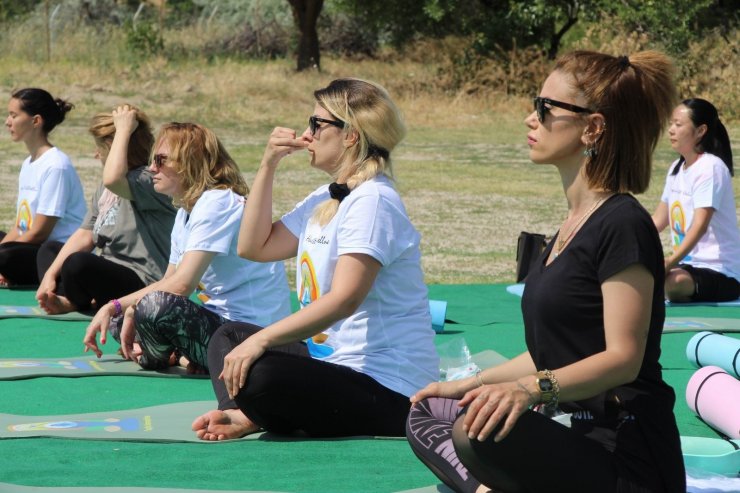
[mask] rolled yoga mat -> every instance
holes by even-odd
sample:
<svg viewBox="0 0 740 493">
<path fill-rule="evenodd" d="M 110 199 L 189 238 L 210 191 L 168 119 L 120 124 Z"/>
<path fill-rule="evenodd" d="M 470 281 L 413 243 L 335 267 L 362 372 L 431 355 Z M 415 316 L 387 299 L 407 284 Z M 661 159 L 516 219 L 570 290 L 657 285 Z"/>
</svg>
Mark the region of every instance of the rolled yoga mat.
<svg viewBox="0 0 740 493">
<path fill-rule="evenodd" d="M 740 379 L 740 339 L 734 338 L 711 332 L 705 331 L 696 334 L 689 340 L 686 350 L 686 355 L 691 364 L 698 368 L 711 365 L 719 367 L 735 377 Z M 740 414 L 740 407 L 736 410 Z"/>
<path fill-rule="evenodd" d="M 687 384 L 686 395 L 686 401 L 689 408 L 711 427 L 723 433 L 733 439 L 740 439 L 740 382 L 724 370 L 716 366 L 705 366 L 694 373 Z"/>
<path fill-rule="evenodd" d="M 76 377 L 99 376 L 127 376 L 193 378 L 208 378 L 208 375 L 200 375 L 188 374 L 185 368 L 179 367 L 171 367 L 166 370 L 160 371 L 145 370 L 133 361 L 123 359 L 117 356 L 105 357 L 99 359 L 93 355 L 80 357 L 66 358 L 22 358 L 0 359 L 0 380 L 16 380 L 40 377 Z"/>
<path fill-rule="evenodd" d="M 726 307 L 740 307 L 740 299 L 736 300 L 721 302 L 713 302 L 709 301 L 703 302 L 671 302 L 666 299 L 666 306 L 673 307 L 698 306 Z"/>
<path fill-rule="evenodd" d="M 77 312 L 72 312 L 56 315 L 50 315 L 45 312 L 38 306 L 22 306 L 0 305 L 0 318 L 36 318 L 71 321 L 88 321 L 92 319 L 92 316 Z"/>
<path fill-rule="evenodd" d="M 191 429 L 191 424 L 195 418 L 218 407 L 216 401 L 195 401 L 162 405 L 136 409 L 68 415 L 44 416 L 33 416 L 0 414 L 0 439 L 12 439 L 36 437 L 65 438 L 71 439 L 152 442 L 172 442 L 225 443 L 199 440 Z M 260 437 L 261 433 L 246 436 L 242 439 L 254 439 Z"/>
<path fill-rule="evenodd" d="M 735 477 L 740 474 L 740 440 L 733 441 L 716 438 L 681 436 L 681 446 L 684 459 L 684 463 L 687 468 L 693 468 L 726 476 Z"/>
</svg>

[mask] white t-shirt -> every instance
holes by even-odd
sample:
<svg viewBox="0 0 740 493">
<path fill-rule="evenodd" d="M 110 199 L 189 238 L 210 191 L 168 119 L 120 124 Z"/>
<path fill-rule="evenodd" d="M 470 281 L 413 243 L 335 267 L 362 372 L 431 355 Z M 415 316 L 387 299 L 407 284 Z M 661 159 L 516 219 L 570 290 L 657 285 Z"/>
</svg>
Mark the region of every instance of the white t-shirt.
<svg viewBox="0 0 740 493">
<path fill-rule="evenodd" d="M 343 254 L 358 253 L 368 255 L 377 260 L 382 266 L 367 296 L 353 315 L 336 323 L 307 341 L 313 357 L 352 368 L 370 376 L 389 389 L 407 396 L 438 379 L 439 361 L 435 346 L 426 287 L 420 265 L 419 234 L 410 222 L 399 196 L 386 176 L 379 176 L 360 185 L 343 200 L 334 218 L 323 228 L 311 219 L 315 206 L 329 198 L 327 185 L 318 188 L 281 219 L 286 228 L 299 239 L 296 282 L 299 303 L 304 307 L 329 291 L 338 257 Z"/>
<path fill-rule="evenodd" d="M 711 207 L 714 211 L 707 230 L 696 245 L 681 262 L 697 267 L 710 269 L 740 280 L 740 230 L 738 226 L 731 176 L 727 167 L 721 159 L 709 153 L 703 153 L 695 163 L 686 169 L 682 165 L 676 175 L 670 175 L 678 160 L 670 166 L 661 201 L 668 205 L 672 244 L 674 249 L 678 248 L 692 224 L 695 209 Z"/>
<path fill-rule="evenodd" d="M 32 162 L 29 155 L 23 162 L 19 177 L 19 188 L 16 220 L 15 225 L 21 235 L 31 229 L 36 214 L 59 218 L 47 240 L 64 242 L 79 228 L 87 211 L 83 190 L 79 177 L 68 156 L 54 146 L 42 154 L 39 158 Z"/>
<path fill-rule="evenodd" d="M 215 252 L 215 256 L 206 270 L 197 289 L 197 297 L 207 308 L 229 320 L 253 323 L 263 327 L 291 315 L 289 286 L 282 262 L 261 263 L 249 261 L 238 256 L 236 248 L 245 199 L 231 190 L 208 190 L 198 199 L 190 214 L 182 208 L 178 210 L 171 236 L 171 250 L 169 263 L 178 266 L 186 252 L 193 251 Z"/>
</svg>

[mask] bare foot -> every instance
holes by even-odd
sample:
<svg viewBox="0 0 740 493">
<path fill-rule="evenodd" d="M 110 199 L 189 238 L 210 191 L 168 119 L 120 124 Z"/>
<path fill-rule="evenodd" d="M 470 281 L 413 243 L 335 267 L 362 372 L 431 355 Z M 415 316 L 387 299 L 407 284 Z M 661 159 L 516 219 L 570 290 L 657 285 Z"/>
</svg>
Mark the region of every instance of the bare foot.
<svg viewBox="0 0 740 493">
<path fill-rule="evenodd" d="M 194 420 L 192 424 L 192 429 L 200 439 L 209 441 L 226 440 L 240 438 L 249 434 L 254 433 L 260 430 L 259 426 L 254 423 L 246 417 L 240 409 L 228 409 L 226 410 L 216 410 L 210 411 Z"/>
<path fill-rule="evenodd" d="M 41 306 L 50 315 L 68 313 L 76 310 L 76 306 L 67 299 L 66 297 L 58 295 L 54 293 L 47 293 L 45 301 Z"/>
<path fill-rule="evenodd" d="M 200 365 L 196 363 L 189 361 L 187 357 L 181 355 L 178 362 L 179 366 L 180 366 L 186 369 L 187 374 L 196 375 L 208 375 L 208 370 Z"/>
</svg>

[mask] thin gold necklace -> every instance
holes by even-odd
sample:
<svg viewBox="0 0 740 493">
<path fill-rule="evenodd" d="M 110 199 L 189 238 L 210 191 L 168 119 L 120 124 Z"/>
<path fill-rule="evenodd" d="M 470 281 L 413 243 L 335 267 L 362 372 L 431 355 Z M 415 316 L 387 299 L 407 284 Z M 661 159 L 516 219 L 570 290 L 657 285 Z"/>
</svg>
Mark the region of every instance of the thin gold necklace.
<svg viewBox="0 0 740 493">
<path fill-rule="evenodd" d="M 576 231 L 585 221 L 610 195 L 603 197 L 597 201 L 586 211 L 569 231 L 567 235 L 563 236 L 559 234 L 553 254 L 553 258 L 557 258 L 564 247 L 574 234 Z"/>
</svg>

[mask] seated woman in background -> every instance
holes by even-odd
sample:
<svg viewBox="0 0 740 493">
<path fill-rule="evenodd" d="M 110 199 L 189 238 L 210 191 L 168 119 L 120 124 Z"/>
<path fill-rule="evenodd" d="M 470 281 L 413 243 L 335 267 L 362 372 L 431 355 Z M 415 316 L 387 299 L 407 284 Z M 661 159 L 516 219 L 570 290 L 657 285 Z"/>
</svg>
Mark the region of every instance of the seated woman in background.
<svg viewBox="0 0 740 493">
<path fill-rule="evenodd" d="M 170 236 L 176 212 L 169 197 L 155 191 L 151 172 L 146 168 L 154 139 L 148 117 L 138 109 L 125 105 L 110 113 L 102 113 L 93 117 L 89 130 L 95 140 L 97 157 L 103 165 L 103 181 L 91 200 L 91 208 L 82 225 L 66 242 L 45 242 L 39 250 L 37 261 L 40 284 L 36 296 L 40 306 L 48 313 L 54 314 L 99 307 L 112 300 L 138 290 L 161 279 L 166 268 L 170 247 Z M 99 255 L 92 253 L 96 246 L 100 251 Z"/>
<path fill-rule="evenodd" d="M 161 129 L 154 147 L 155 153 L 150 169 L 153 174 L 154 190 L 171 197 L 179 207 L 172 232 L 168 267 L 162 279 L 128 295 L 115 299 L 101 307 L 88 327 L 84 342 L 86 350 L 92 350 L 100 357 L 102 353 L 96 342 L 96 335 L 100 332 L 100 340 L 104 345 L 112 317 L 124 314 L 120 331 L 121 348 L 124 356 L 137 362 L 145 369 L 161 369 L 170 364 L 173 353 L 185 356 L 193 370 L 207 370 L 207 345 L 212 335 L 220 325 L 228 321 L 242 321 L 266 325 L 290 314 L 289 290 L 283 264 L 279 262 L 258 263 L 239 258 L 236 250 L 242 213 L 248 188 L 237 166 L 213 132 L 201 125 L 190 123 L 168 123 Z M 189 297 L 195 290 L 201 303 L 192 302 Z"/>
<path fill-rule="evenodd" d="M 653 220 L 660 233 L 670 224 L 673 253 L 665 262 L 666 271 L 665 290 L 667 299 L 676 302 L 737 300 L 740 296 L 740 236 L 732 183 L 733 161 L 729 136 L 718 115 L 717 109 L 708 101 L 696 98 L 684 100 L 673 112 L 669 133 L 672 148 L 681 156 L 670 166 L 661 200 L 653 215 Z"/>
<path fill-rule="evenodd" d="M 19 179 L 16 220 L 13 228 L 8 233 L 0 232 L 0 285 L 36 285 L 38 281 L 36 258 L 41 244 L 47 240 L 65 242 L 80 225 L 86 212 L 83 189 L 79 177 L 68 156 L 49 142 L 49 134 L 56 126 L 64 121 L 66 113 L 72 109 L 73 105 L 61 99 L 55 99 L 46 90 L 35 88 L 25 88 L 13 93 L 8 105 L 8 115 L 5 124 L 9 131 L 12 141 L 24 143 L 30 154 L 22 164 Z"/>
<path fill-rule="evenodd" d="M 302 433 L 315 437 L 366 435 L 401 436 L 410 405 L 407 397 L 438 377 L 438 362 L 426 290 L 420 263 L 419 234 L 411 223 L 391 178 L 391 152 L 406 134 L 398 109 L 385 90 L 376 84 L 354 79 L 339 79 L 314 93 L 316 104 L 307 129 L 299 138 L 294 130 L 278 127 L 272 132 L 244 214 L 239 237 L 239 254 L 257 261 L 275 261 L 297 256 L 297 289 L 301 310 L 262 329 L 257 324 L 229 323 L 220 328 L 211 341 L 208 354 L 212 381 L 220 406 L 192 422 L 196 435 L 205 440 L 220 440 L 239 437 L 261 428 L 278 434 Z M 283 156 L 304 149 L 309 150 L 312 166 L 330 175 L 334 183 L 318 188 L 278 221 L 272 222 L 272 186 L 277 167 Z"/>
<path fill-rule="evenodd" d="M 649 214 L 631 194 L 643 192 L 649 186 L 652 154 L 674 103 L 673 68 L 666 56 L 654 51 L 619 57 L 579 50 L 560 58 L 534 101 L 535 111 L 525 119 L 531 161 L 538 164 L 554 164 L 560 175 L 568 206 L 567 218 L 528 275 L 521 301 L 527 351 L 507 362 L 463 380 L 432 384 L 413 396 L 406 435 L 415 453 L 442 481 L 457 491 L 546 492 L 649 492 L 673 493 L 686 491 L 684 467 L 674 409 L 675 391 L 663 381 L 659 357 L 665 310 L 663 289 L 664 267 L 661 242 Z M 547 417 L 559 408 L 572 414 L 569 428 Z M 537 413 L 532 407 L 539 406 L 548 413 Z"/>
</svg>

